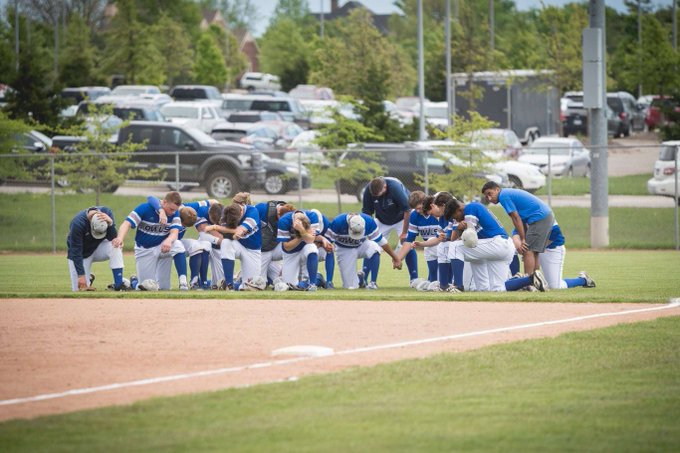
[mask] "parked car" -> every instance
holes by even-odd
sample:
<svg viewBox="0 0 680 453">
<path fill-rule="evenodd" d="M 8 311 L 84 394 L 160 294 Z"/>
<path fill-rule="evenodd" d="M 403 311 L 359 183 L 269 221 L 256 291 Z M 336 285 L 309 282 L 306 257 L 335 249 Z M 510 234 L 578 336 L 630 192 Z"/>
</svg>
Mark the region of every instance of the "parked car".
<svg viewBox="0 0 680 453">
<path fill-rule="evenodd" d="M 572 138 L 546 137 L 540 137 L 524 150 L 523 154 L 519 157 L 518 161 L 532 164 L 538 166 L 543 173 L 547 175 L 549 172 L 554 176 L 580 176 L 589 177 L 591 168 L 589 151 L 578 139 Z M 549 159 L 551 166 L 549 170 L 548 166 Z M 548 155 L 550 152 L 550 160 Z"/>
<path fill-rule="evenodd" d="M 565 138 L 571 135 L 588 135 L 588 112 L 583 105 L 583 92 L 573 92 L 566 92 L 563 98 L 567 101 L 561 105 L 562 109 L 561 111 L 562 133 Z"/>
<path fill-rule="evenodd" d="M 169 95 L 176 101 L 210 101 L 215 106 L 219 108 L 221 106 L 222 100 L 221 94 L 216 87 L 208 85 L 177 85 L 170 90 Z"/>
<path fill-rule="evenodd" d="M 263 89 L 280 90 L 281 88 L 279 77 L 271 74 L 259 72 L 245 72 L 240 80 L 240 84 L 241 88 L 251 91 L 258 89 Z"/>
<path fill-rule="evenodd" d="M 32 183 L 43 183 L 49 180 L 47 169 L 48 159 L 41 157 L 36 157 L 35 154 L 46 154 L 52 149 L 53 145 L 52 140 L 41 132 L 34 130 L 26 132 L 14 134 L 10 139 L 9 144 L 4 142 L 0 143 L 0 147 L 9 146 L 9 150 L 12 155 L 28 154 L 24 157 L 18 157 L 11 160 L 12 164 L 11 171 L 2 172 L 0 183 L 8 180 L 13 182 Z M 4 163 L 9 164 L 10 160 Z"/>
<path fill-rule="evenodd" d="M 478 131 L 474 135 L 472 142 L 477 146 L 483 149 L 490 155 L 495 154 L 497 158 L 508 158 L 515 159 L 519 157 L 523 150 L 522 144 L 513 130 L 509 129 L 490 128 Z"/>
<path fill-rule="evenodd" d="M 424 114 L 426 123 L 435 128 L 444 129 L 448 126 L 448 102 L 424 102 Z M 418 102 L 412 109 L 414 117 L 419 117 L 420 105 Z"/>
<path fill-rule="evenodd" d="M 139 96 L 145 94 L 161 94 L 161 90 L 158 86 L 150 85 L 118 85 L 111 91 L 111 95 L 118 96 Z"/>
<path fill-rule="evenodd" d="M 647 181 L 648 192 L 654 195 L 675 196 L 675 190 L 676 182 L 680 183 L 680 177 L 676 170 L 676 159 L 680 158 L 677 154 L 680 146 L 680 141 L 668 141 L 662 143 L 659 153 L 659 157 L 654 166 L 653 177 Z"/>
<path fill-rule="evenodd" d="M 79 104 L 77 109 L 76 116 L 85 116 L 98 115 L 104 105 L 109 105 L 112 110 L 112 114 L 123 120 L 154 121 L 166 121 L 166 119 L 159 109 L 160 107 L 157 102 L 139 97 L 114 97 L 104 96 L 92 102 L 88 101 L 84 101 Z"/>
<path fill-rule="evenodd" d="M 290 90 L 289 95 L 295 99 L 304 100 L 334 100 L 334 94 L 332 89 L 327 87 L 319 87 L 315 85 L 300 84 Z"/>
<path fill-rule="evenodd" d="M 195 127 L 201 130 L 207 134 L 210 134 L 215 126 L 224 121 L 214 106 L 204 102 L 184 101 L 179 101 L 166 104 L 160 109 L 162 114 L 173 123 L 190 127 Z"/>
<path fill-rule="evenodd" d="M 60 97 L 64 103 L 65 107 L 61 112 L 59 116 L 66 117 L 72 117 L 76 115 L 78 105 L 85 100 L 94 101 L 102 96 L 108 95 L 112 92 L 108 87 L 98 86 L 84 86 L 82 87 L 68 87 L 61 90 Z"/>
<path fill-rule="evenodd" d="M 294 162 L 287 162 L 283 160 L 270 157 L 265 154 L 262 157 L 263 161 L 263 165 L 266 171 L 264 186 L 265 191 L 269 194 L 284 194 L 292 190 L 297 190 L 299 186 L 299 175 L 301 175 L 302 183 L 302 190 L 311 187 L 311 178 L 309 170 L 305 166 L 300 166 Z"/>
<path fill-rule="evenodd" d="M 325 155 L 314 141 L 318 136 L 318 132 L 313 130 L 307 130 L 309 131 L 304 131 L 294 138 L 290 145 L 286 148 L 283 159 L 287 161 L 296 162 L 300 161 L 304 164 L 308 164 L 324 166 L 328 166 L 329 163 Z"/>
<path fill-rule="evenodd" d="M 669 114 L 673 113 L 680 113 L 680 103 L 678 99 L 670 97 L 655 96 L 650 105 L 645 121 L 646 124 L 650 130 L 657 128 L 663 125 L 667 124 Z"/>
<path fill-rule="evenodd" d="M 523 189 L 529 192 L 534 192 L 542 187 L 546 184 L 546 177 L 537 166 L 504 157 L 504 153 L 497 148 L 487 148 L 490 144 L 487 140 L 475 145 L 481 149 L 487 159 L 491 160 L 490 169 L 493 173 L 499 176 L 503 179 L 507 176 L 507 182 L 506 186 L 516 188 Z M 415 142 L 418 146 L 435 150 L 445 153 L 451 161 L 457 165 L 467 165 L 464 159 L 451 157 L 452 152 L 445 150 L 448 148 L 452 148 L 456 146 L 454 142 L 447 140 L 430 140 L 428 141 Z M 501 129 L 492 129 L 487 131 L 505 131 Z M 515 137 L 514 132 L 510 130 Z"/>
<path fill-rule="evenodd" d="M 250 110 L 251 111 L 265 111 L 278 113 L 283 120 L 294 122 L 304 128 L 309 128 L 309 121 L 307 113 L 299 101 L 290 97 L 281 97 L 256 95 L 242 95 L 228 94 L 223 96 L 223 100 L 221 112 L 223 117 L 227 117 L 233 112 Z"/>
<path fill-rule="evenodd" d="M 638 105 L 635 98 L 629 93 L 622 91 L 607 93 L 607 104 L 622 121 L 620 128 L 616 136 L 629 136 L 632 131 L 642 131 L 645 127 L 644 107 Z"/>
</svg>

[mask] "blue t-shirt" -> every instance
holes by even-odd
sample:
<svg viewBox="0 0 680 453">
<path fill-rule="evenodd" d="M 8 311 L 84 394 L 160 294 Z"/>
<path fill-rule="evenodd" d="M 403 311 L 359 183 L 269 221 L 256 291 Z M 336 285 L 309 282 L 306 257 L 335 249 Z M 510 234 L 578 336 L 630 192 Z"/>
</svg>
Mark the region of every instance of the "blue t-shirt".
<svg viewBox="0 0 680 453">
<path fill-rule="evenodd" d="M 365 231 L 364 236 L 360 239 L 354 239 L 349 236 L 348 217 L 349 214 L 345 213 L 337 215 L 330 225 L 327 231 L 327 236 L 330 241 L 341 247 L 354 248 L 358 247 L 367 240 L 371 240 L 376 242 L 382 246 L 387 242 L 381 235 L 373 218 L 365 213 L 358 214 L 365 220 Z"/>
<path fill-rule="evenodd" d="M 475 228 L 479 239 L 485 239 L 492 238 L 496 236 L 500 236 L 507 239 L 508 237 L 506 232 L 502 225 L 495 215 L 479 202 L 472 202 L 465 205 L 464 212 L 464 221 Z"/>
<path fill-rule="evenodd" d="M 67 237 L 68 259 L 72 260 L 79 276 L 85 274 L 83 259 L 92 255 L 102 241 L 107 240 L 112 241 L 117 235 L 117 231 L 115 226 L 115 222 L 107 228 L 106 235 L 103 239 L 95 239 L 91 234 L 91 223 L 86 214 L 94 208 L 89 208 L 80 212 L 71 220 L 69 232 Z M 93 209 L 106 213 L 113 221 L 114 219 L 112 212 L 108 207 L 100 206 Z"/>
<path fill-rule="evenodd" d="M 549 206 L 532 194 L 520 189 L 502 188 L 499 193 L 499 202 L 508 214 L 516 211 L 523 222 L 528 224 L 532 224 L 543 219 L 550 214 L 551 210 Z"/>
<path fill-rule="evenodd" d="M 388 225 L 393 225 L 404 220 L 404 213 L 410 211 L 408 200 L 409 192 L 403 184 L 398 179 L 390 177 L 384 177 L 387 189 L 386 193 L 377 198 L 372 196 L 368 185 L 364 190 L 362 213 L 373 215 L 382 223 Z"/>
<path fill-rule="evenodd" d="M 315 236 L 319 234 L 319 220 L 317 214 L 309 210 L 302 211 L 292 211 L 285 214 L 278 220 L 277 241 L 283 243 L 290 241 L 293 237 L 293 215 L 298 212 L 302 212 L 306 215 L 310 222 L 313 233 Z M 283 248 L 284 253 L 295 253 L 301 250 L 306 244 L 303 240 L 292 250 L 287 250 Z"/>
<path fill-rule="evenodd" d="M 413 242 L 419 234 L 424 240 L 427 240 L 434 237 L 438 237 L 440 231 L 442 231 L 442 227 L 440 224 L 439 218 L 429 215 L 426 216 L 419 213 L 415 209 L 411 211 L 409 219 L 409 230 L 405 242 Z"/>
<path fill-rule="evenodd" d="M 168 216 L 167 223 L 163 225 L 159 221 L 159 217 L 156 209 L 149 203 L 143 203 L 138 206 L 130 213 L 126 219 L 132 227 L 137 229 L 135 240 L 136 245 L 140 247 L 147 248 L 158 246 L 169 236 L 171 229 L 183 230 L 177 210 L 172 216 Z"/>
</svg>

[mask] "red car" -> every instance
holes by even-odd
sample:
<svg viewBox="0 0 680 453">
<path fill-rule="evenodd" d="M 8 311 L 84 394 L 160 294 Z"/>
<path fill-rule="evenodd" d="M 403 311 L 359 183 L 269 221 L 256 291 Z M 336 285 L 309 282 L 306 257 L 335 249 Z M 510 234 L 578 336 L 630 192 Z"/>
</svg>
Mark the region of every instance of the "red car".
<svg viewBox="0 0 680 453">
<path fill-rule="evenodd" d="M 650 130 L 657 128 L 669 122 L 668 114 L 672 112 L 676 114 L 680 114 L 680 103 L 677 98 L 672 98 L 664 96 L 655 96 L 652 101 L 648 110 L 645 122 Z"/>
</svg>

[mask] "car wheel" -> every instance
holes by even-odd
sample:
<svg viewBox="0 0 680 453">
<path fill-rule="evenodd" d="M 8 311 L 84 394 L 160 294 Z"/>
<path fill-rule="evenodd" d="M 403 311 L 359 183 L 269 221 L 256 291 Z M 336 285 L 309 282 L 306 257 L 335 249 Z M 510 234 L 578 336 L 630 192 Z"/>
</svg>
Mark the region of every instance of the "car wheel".
<svg viewBox="0 0 680 453">
<path fill-rule="evenodd" d="M 510 183 L 512 188 L 523 189 L 523 185 L 521 181 L 517 176 L 513 175 L 508 175 L 508 179 Z"/>
<path fill-rule="evenodd" d="M 265 191 L 269 194 L 283 194 L 288 192 L 287 182 L 285 180 L 282 173 L 277 172 L 267 173 L 265 181 L 264 186 Z"/>
<path fill-rule="evenodd" d="M 209 176 L 206 181 L 206 189 L 209 196 L 220 199 L 225 198 L 229 198 L 235 194 L 238 183 L 237 178 L 232 173 L 225 171 L 216 171 Z"/>
</svg>

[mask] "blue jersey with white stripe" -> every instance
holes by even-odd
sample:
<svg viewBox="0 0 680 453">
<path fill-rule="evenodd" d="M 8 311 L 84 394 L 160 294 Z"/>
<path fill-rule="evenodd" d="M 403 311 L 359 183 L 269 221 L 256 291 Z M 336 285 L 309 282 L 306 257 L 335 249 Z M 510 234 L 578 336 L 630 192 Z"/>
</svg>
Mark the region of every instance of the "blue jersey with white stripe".
<svg viewBox="0 0 680 453">
<path fill-rule="evenodd" d="M 550 207 L 537 197 L 532 194 L 520 189 L 514 189 L 504 188 L 500 190 L 498 200 L 508 214 L 516 211 L 523 222 L 529 224 L 534 223 L 546 217 L 551 211 Z"/>
<path fill-rule="evenodd" d="M 244 247 L 254 250 L 261 250 L 262 240 L 260 225 L 260 219 L 258 211 L 255 207 L 256 206 L 248 205 L 245 207 L 245 211 L 239 222 L 239 226 L 246 228 L 247 232 L 242 238 L 238 240 Z"/>
<path fill-rule="evenodd" d="M 411 211 L 409 219 L 409 227 L 407 236 L 404 242 L 413 242 L 419 234 L 425 241 L 436 236 L 437 238 L 442 228 L 439 218 L 429 215 L 425 215 L 418 213 L 415 209 Z"/>
<path fill-rule="evenodd" d="M 365 231 L 364 236 L 360 239 L 354 239 L 349 236 L 348 217 L 349 214 L 340 214 L 332 221 L 327 231 L 327 236 L 329 240 L 341 247 L 354 248 L 358 247 L 367 240 L 371 240 L 376 242 L 380 245 L 386 243 L 379 231 L 375 220 L 367 214 L 362 213 L 358 214 L 365 220 Z"/>
<path fill-rule="evenodd" d="M 495 215 L 479 202 L 472 202 L 465 205 L 464 212 L 465 218 L 465 222 L 476 229 L 477 233 L 479 239 L 483 239 L 492 238 L 496 236 L 500 236 L 507 239 L 508 237 L 506 232 L 502 225 Z"/>
<path fill-rule="evenodd" d="M 130 213 L 126 219 L 136 231 L 135 242 L 138 247 L 149 248 L 160 245 L 169 235 L 172 228 L 181 231 L 182 225 L 177 211 L 172 216 L 168 216 L 167 223 L 162 225 L 159 221 L 159 217 L 157 212 L 151 204 L 147 203 L 143 203 L 138 206 Z"/>
<path fill-rule="evenodd" d="M 302 211 L 292 211 L 285 214 L 279 219 L 277 234 L 277 242 L 285 243 L 289 241 L 294 237 L 293 228 L 293 216 L 295 213 L 302 212 L 306 215 L 310 222 L 312 231 L 315 236 L 319 234 L 319 220 L 317 214 L 309 210 L 304 210 Z M 303 240 L 292 250 L 287 250 L 283 248 L 284 253 L 295 253 L 301 250 L 306 244 Z"/>
</svg>

